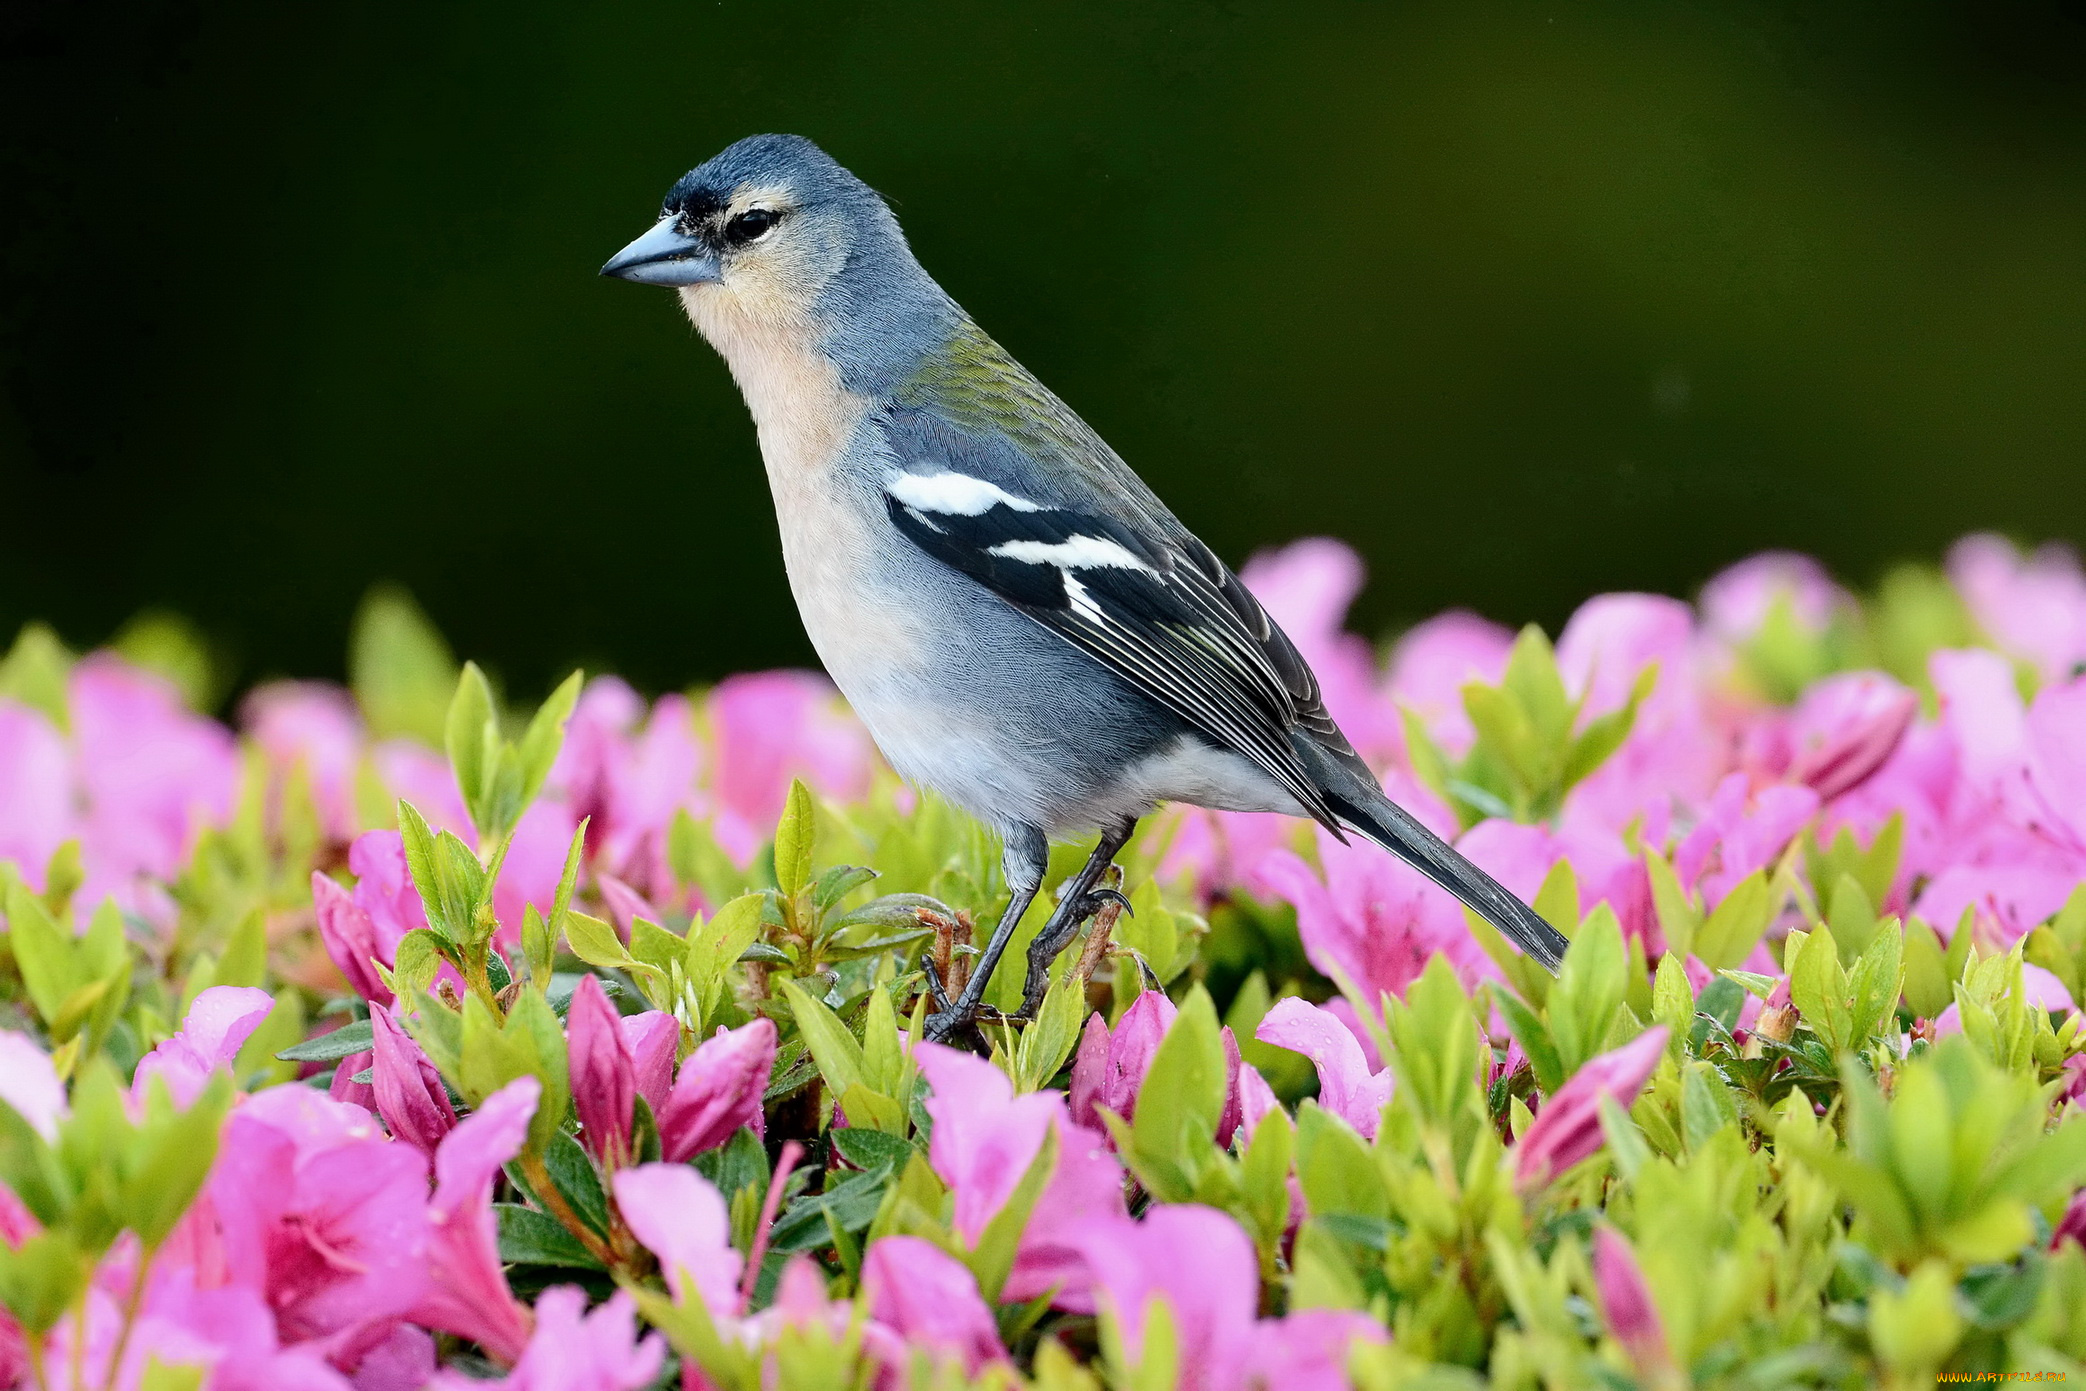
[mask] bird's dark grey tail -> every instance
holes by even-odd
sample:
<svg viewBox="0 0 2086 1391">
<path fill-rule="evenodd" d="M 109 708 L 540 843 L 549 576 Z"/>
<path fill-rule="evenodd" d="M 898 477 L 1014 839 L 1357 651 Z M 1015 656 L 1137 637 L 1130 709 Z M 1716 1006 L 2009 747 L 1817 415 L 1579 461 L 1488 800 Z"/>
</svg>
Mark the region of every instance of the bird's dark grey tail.
<svg viewBox="0 0 2086 1391">
<path fill-rule="evenodd" d="M 1531 908 L 1410 814 L 1383 795 L 1357 758 L 1351 762 L 1309 740 L 1322 776 L 1320 780 L 1327 802 L 1345 828 L 1351 829 L 1405 861 L 1489 922 L 1524 952 L 1554 973 L 1559 969 L 1569 941 Z"/>
</svg>

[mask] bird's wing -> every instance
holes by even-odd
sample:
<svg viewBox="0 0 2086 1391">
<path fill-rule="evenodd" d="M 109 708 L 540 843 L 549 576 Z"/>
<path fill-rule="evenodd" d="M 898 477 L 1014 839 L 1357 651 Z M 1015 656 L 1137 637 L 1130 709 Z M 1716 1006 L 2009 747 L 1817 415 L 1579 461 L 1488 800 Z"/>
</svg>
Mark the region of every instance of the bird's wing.
<svg viewBox="0 0 2086 1391">
<path fill-rule="evenodd" d="M 1336 756 L 1355 757 L 1323 706 L 1316 679 L 1298 651 L 1236 576 L 1139 484 L 1125 488 L 1078 470 L 1036 468 L 1020 442 L 992 432 L 976 433 L 914 418 L 887 432 L 896 456 L 883 480 L 885 504 L 896 529 L 930 556 L 973 579 L 1223 746 L 1258 764 L 1319 821 L 1338 831 L 1335 814 L 1290 741 L 1290 730 L 1304 730 Z M 1128 470 L 1108 454 L 1104 463 L 1128 476 Z"/>
</svg>

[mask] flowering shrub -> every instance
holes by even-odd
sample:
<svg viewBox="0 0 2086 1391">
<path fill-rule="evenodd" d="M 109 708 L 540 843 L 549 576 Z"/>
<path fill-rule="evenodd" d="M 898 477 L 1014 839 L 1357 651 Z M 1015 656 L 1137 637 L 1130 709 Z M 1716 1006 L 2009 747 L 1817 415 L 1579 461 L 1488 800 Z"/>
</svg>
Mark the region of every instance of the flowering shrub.
<svg viewBox="0 0 2086 1391">
<path fill-rule="evenodd" d="M 1151 820 L 1123 859 L 1125 893 L 1065 956 L 1036 1019 L 985 1023 L 976 1052 L 921 1041 L 929 976 L 956 990 L 1003 891 L 989 837 L 944 806 L 900 789 L 818 677 L 768 672 L 648 703 L 613 678 L 567 681 L 537 711 L 513 713 L 396 597 L 373 600 L 353 645 L 353 690 L 280 683 L 247 696 L 236 735 L 183 703 L 200 662 L 165 625 L 145 645 L 75 658 L 32 628 L 0 669 L 0 1383 L 48 1388 L 527 1388 L 1126 1387 L 1916 1385 L 1944 1371 L 2086 1369 L 2086 604 L 2076 564 L 1973 537 L 1939 571 L 1904 570 L 1862 602 L 1801 557 L 1765 555 L 1718 576 L 1696 606 L 1640 594 L 1594 598 L 1551 640 L 1453 613 L 1408 632 L 1383 663 L 1341 624 L 1361 574 L 1347 551 L 1316 541 L 1256 561 L 1245 573 L 1323 674 L 1328 703 L 1401 801 L 1545 913 L 1573 942 L 1554 980 L 1393 859 L 1279 818 L 1175 811 Z"/>
</svg>

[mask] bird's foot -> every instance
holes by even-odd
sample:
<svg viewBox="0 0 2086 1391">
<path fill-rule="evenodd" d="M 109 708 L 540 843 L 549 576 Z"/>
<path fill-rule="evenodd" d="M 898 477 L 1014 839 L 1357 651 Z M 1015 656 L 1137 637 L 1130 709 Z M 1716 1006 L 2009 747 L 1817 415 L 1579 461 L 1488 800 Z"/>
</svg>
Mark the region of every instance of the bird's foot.
<svg viewBox="0 0 2086 1391">
<path fill-rule="evenodd" d="M 1064 949 L 1069 946 L 1083 924 L 1092 919 L 1096 924 L 1095 937 L 1105 946 L 1106 933 L 1122 913 L 1135 914 L 1127 897 L 1114 887 L 1097 887 L 1087 890 L 1076 899 L 1061 903 L 1052 921 L 1030 945 L 1022 1006 L 1014 1017 L 1024 1019 L 1033 1018 L 1049 988 L 1052 965 Z M 1098 963 L 1099 948 L 1090 953 Z M 1089 972 L 1094 962 L 1087 962 L 1083 964 Z"/>
</svg>

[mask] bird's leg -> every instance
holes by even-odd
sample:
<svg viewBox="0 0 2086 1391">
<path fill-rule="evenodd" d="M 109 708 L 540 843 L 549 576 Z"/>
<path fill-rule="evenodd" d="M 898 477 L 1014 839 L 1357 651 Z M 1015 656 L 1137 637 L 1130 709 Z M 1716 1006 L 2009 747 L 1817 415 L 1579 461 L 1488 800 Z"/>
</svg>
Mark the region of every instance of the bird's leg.
<svg viewBox="0 0 2086 1391">
<path fill-rule="evenodd" d="M 925 1034 L 930 1041 L 943 1042 L 974 1020 L 986 988 L 1014 930 L 1038 892 L 1048 864 L 1048 842 L 1040 830 L 1024 825 L 1008 833 L 1003 856 L 1003 871 L 1011 893 L 1009 903 L 959 997 L 952 1004 L 927 1017 Z"/>
<path fill-rule="evenodd" d="M 1115 901 L 1128 911 L 1128 901 L 1116 890 L 1097 887 L 1113 865 L 1114 858 L 1134 834 L 1137 819 L 1129 818 L 1104 830 L 1095 850 L 1075 876 L 1065 885 L 1053 915 L 1028 947 L 1028 971 L 1020 1016 L 1032 1018 L 1048 989 L 1052 963 L 1076 936 L 1079 929 L 1105 902 Z"/>
</svg>

